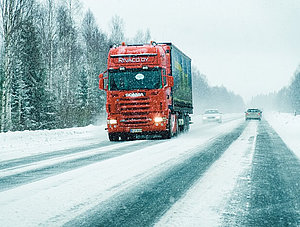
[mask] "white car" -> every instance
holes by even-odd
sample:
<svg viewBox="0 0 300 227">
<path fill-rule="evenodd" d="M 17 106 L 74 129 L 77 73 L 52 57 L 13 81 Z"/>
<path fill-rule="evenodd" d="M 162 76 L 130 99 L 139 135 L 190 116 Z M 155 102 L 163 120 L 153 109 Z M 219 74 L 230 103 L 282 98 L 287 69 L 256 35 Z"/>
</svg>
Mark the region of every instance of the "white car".
<svg viewBox="0 0 300 227">
<path fill-rule="evenodd" d="M 205 111 L 202 118 L 203 122 L 203 123 L 210 122 L 215 122 L 222 123 L 222 113 L 221 113 L 216 109 L 209 109 Z"/>
<path fill-rule="evenodd" d="M 246 122 L 248 120 L 254 119 L 261 120 L 262 116 L 262 111 L 258 109 L 248 109 L 245 113 L 245 118 Z"/>
</svg>

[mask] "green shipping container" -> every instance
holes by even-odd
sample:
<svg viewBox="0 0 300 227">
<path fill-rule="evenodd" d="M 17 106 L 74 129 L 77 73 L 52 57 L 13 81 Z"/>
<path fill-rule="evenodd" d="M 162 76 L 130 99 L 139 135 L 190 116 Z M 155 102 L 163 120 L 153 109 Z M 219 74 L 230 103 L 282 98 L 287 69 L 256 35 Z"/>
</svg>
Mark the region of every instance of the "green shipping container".
<svg viewBox="0 0 300 227">
<path fill-rule="evenodd" d="M 174 78 L 174 86 L 172 90 L 173 104 L 173 110 L 181 112 L 186 112 L 191 114 L 193 113 L 192 90 L 192 84 L 191 63 L 191 59 L 183 53 L 175 46 L 173 44 L 169 43 L 171 47 L 171 67 L 172 75 Z"/>
</svg>

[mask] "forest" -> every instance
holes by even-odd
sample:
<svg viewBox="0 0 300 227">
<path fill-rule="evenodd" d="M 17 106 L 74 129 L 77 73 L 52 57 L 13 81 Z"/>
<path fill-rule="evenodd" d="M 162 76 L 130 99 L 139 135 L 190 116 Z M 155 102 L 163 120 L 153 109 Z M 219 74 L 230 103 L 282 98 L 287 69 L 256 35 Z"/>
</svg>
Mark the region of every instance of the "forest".
<svg viewBox="0 0 300 227">
<path fill-rule="evenodd" d="M 98 89 L 98 75 L 106 69 L 107 54 L 111 45 L 120 43 L 124 41 L 128 43 L 148 43 L 151 39 L 150 29 L 139 28 L 133 38 L 125 37 L 125 21 L 117 15 L 112 15 L 109 32 L 105 32 L 99 27 L 91 10 L 83 11 L 81 1 L 75 0 L 0 0 L 0 109 L 1 113 L 0 126 L 0 132 L 78 127 L 96 123 L 105 117 L 105 93 Z M 222 86 L 209 86 L 207 76 L 203 75 L 195 65 L 192 70 L 193 80 L 193 96 L 195 113 L 201 113 L 207 108 L 218 108 L 223 112 L 241 112 L 246 107 L 242 98 Z M 276 96 L 283 109 L 287 104 L 290 109 L 299 109 L 299 99 L 300 73 L 298 72 L 290 86 L 279 91 Z"/>
<path fill-rule="evenodd" d="M 62 128 L 89 125 L 104 113 L 104 104 L 105 96 L 98 88 L 98 75 L 106 68 L 106 57 L 110 44 L 118 42 L 124 38 L 120 18 L 116 16 L 112 20 L 112 33 L 110 37 L 99 29 L 92 13 L 89 9 L 83 16 L 79 17 L 81 6 L 80 2 L 72 0 L 64 1 L 45 0 L 40 2 L 33 0 L 0 0 L 2 33 L 0 70 L 1 98 L 1 131 L 8 131 L 45 129 Z"/>
<path fill-rule="evenodd" d="M 283 87 L 279 91 L 270 93 L 268 94 L 264 94 L 258 95 L 252 98 L 250 104 L 257 106 L 261 108 L 263 107 L 264 110 L 270 111 L 289 112 L 294 114 L 295 115 L 300 115 L 300 65 L 296 70 L 288 86 Z"/>
</svg>

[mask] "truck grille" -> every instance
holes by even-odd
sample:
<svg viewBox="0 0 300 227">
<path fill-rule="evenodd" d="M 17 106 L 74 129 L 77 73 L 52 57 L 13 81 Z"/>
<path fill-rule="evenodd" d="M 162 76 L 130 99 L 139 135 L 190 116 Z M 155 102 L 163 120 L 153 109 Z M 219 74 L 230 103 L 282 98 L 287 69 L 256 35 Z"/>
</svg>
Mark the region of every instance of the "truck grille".
<svg viewBox="0 0 300 227">
<path fill-rule="evenodd" d="M 120 119 L 120 124 L 124 126 L 143 126 L 148 125 L 151 123 L 151 119 L 149 118 L 150 108 L 150 102 L 148 97 L 129 97 L 125 98 L 125 97 L 120 99 L 118 103 L 118 108 L 122 116 L 122 119 Z"/>
</svg>

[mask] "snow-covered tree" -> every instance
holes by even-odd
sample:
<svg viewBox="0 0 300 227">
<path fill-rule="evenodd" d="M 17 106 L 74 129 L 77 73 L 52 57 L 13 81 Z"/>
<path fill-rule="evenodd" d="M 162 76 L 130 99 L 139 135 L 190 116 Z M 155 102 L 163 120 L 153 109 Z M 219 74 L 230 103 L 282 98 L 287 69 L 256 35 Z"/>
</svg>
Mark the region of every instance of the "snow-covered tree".
<svg viewBox="0 0 300 227">
<path fill-rule="evenodd" d="M 57 8 L 56 7 L 57 2 L 54 0 L 46 0 L 41 3 L 40 10 L 38 17 L 39 21 L 37 24 L 41 42 L 42 46 L 41 52 L 42 56 L 45 66 L 45 71 L 47 79 L 47 86 L 50 91 L 54 91 L 57 86 L 57 80 L 55 77 L 55 67 L 57 51 L 57 31 L 55 17 Z"/>
<path fill-rule="evenodd" d="M 287 87 L 285 87 L 276 93 L 275 94 L 275 103 L 274 110 L 277 110 L 283 112 L 289 112 L 293 111 L 293 110 L 290 97 L 290 93 L 291 93 L 289 88 Z M 270 102 L 270 100 L 267 101 Z"/>
<path fill-rule="evenodd" d="M 109 46 L 114 43 L 118 44 L 125 40 L 123 20 L 117 16 L 112 17 L 110 35 L 105 34 L 97 25 L 93 14 L 89 11 L 81 18 L 80 0 L 0 0 L 1 24 L 0 29 L 1 33 L 0 46 L 0 104 L 1 108 L 0 131 L 16 130 L 73 127 L 74 126 L 84 126 L 90 124 L 101 115 L 105 115 L 105 94 L 98 89 L 98 75 L 106 69 Z M 150 32 L 148 29 L 143 35 L 145 40 L 150 39 Z"/>
<path fill-rule="evenodd" d="M 135 44 L 141 44 L 150 43 L 151 39 L 151 34 L 149 29 L 148 29 L 144 32 L 143 30 L 139 29 L 133 39 L 132 43 Z"/>
<path fill-rule="evenodd" d="M 123 19 L 119 16 L 118 15 L 114 15 L 111 20 L 110 25 L 111 32 L 110 36 L 110 40 L 111 44 L 121 44 L 124 40 L 125 42 L 124 29 L 124 23 Z"/>
<path fill-rule="evenodd" d="M 207 99 L 209 96 L 209 86 L 206 78 L 205 75 L 201 74 L 199 70 L 194 66 L 192 68 L 192 77 L 193 83 L 192 81 L 193 90 L 192 88 L 193 93 L 194 111 L 196 113 L 202 113 L 207 107 Z"/>
<path fill-rule="evenodd" d="M 57 15 L 58 37 L 58 41 L 57 45 L 58 51 L 57 58 L 56 71 L 57 75 L 56 77 L 59 82 L 58 87 L 58 98 L 60 102 L 60 115 L 63 127 L 69 127 L 76 123 L 76 115 L 71 112 L 76 108 L 76 100 L 75 95 L 78 84 L 81 69 L 82 55 L 82 51 L 79 43 L 78 32 L 75 22 L 72 18 L 72 7 L 67 8 L 67 7 L 62 5 L 58 9 Z"/>
<path fill-rule="evenodd" d="M 297 114 L 300 114 L 300 71 L 296 71 L 294 77 L 294 78 L 291 85 L 290 86 L 290 98 L 292 106 L 292 107 Z"/>
<path fill-rule="evenodd" d="M 82 25 L 82 29 L 84 57 L 84 75 L 86 79 L 88 85 L 86 89 L 87 97 L 86 95 L 85 111 L 89 111 L 90 117 L 90 122 L 94 118 L 100 114 L 105 111 L 104 106 L 105 97 L 103 92 L 99 91 L 98 86 L 98 75 L 106 69 L 106 61 L 109 48 L 107 37 L 104 33 L 99 30 L 94 17 L 90 10 L 85 14 Z M 83 79 L 80 81 L 85 81 Z M 82 94 L 82 90 L 80 93 Z M 81 87 L 84 88 L 84 86 Z"/>
<path fill-rule="evenodd" d="M 31 129 L 29 130 L 44 128 L 48 124 L 49 118 L 47 117 L 46 110 L 49 104 L 49 97 L 48 92 L 46 89 L 46 80 L 45 67 L 41 53 L 41 43 L 37 30 L 37 5 L 32 1 L 30 8 L 27 12 L 27 16 L 23 20 L 22 25 L 18 33 L 19 40 L 16 45 L 18 52 L 14 55 L 16 56 L 14 69 L 16 73 L 13 75 L 14 79 L 12 95 L 13 121 L 13 128 L 16 130 Z"/>
<path fill-rule="evenodd" d="M 13 77 L 16 75 L 15 70 L 17 66 L 18 61 L 17 56 L 20 50 L 18 48 L 19 42 L 21 38 L 20 35 L 23 28 L 28 18 L 31 13 L 34 1 L 32 0 L 0 0 L 0 6 L 2 27 L 2 31 L 4 46 L 4 50 L 3 77 L 3 83 L 1 107 L 1 131 L 13 130 L 12 115 L 12 103 L 13 89 L 12 91 Z"/>
<path fill-rule="evenodd" d="M 3 87 L 4 77 L 5 79 L 4 74 L 5 76 L 4 71 L 4 60 L 3 51 L 2 42 L 0 45 L 0 112 L 2 115 L 1 109 L 2 105 L 2 101 Z M 1 117 L 0 119 L 0 130 L 1 128 L 1 123 L 2 125 Z"/>
</svg>

